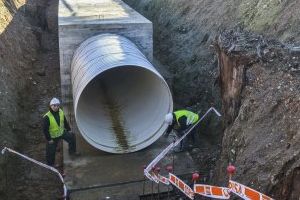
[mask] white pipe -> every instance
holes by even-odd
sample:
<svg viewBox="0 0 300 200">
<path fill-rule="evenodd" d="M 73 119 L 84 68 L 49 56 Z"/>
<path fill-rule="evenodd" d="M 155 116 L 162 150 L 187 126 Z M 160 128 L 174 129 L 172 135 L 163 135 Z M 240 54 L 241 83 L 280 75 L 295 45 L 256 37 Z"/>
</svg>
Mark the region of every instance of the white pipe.
<svg viewBox="0 0 300 200">
<path fill-rule="evenodd" d="M 75 117 L 79 130 L 86 141 L 93 146 L 104 151 L 114 153 L 124 153 L 133 152 L 144 148 L 150 145 L 158 139 L 164 132 L 167 126 L 164 122 L 164 115 L 173 110 L 173 102 L 171 93 L 167 84 L 163 78 L 134 44 L 124 37 L 113 34 L 102 34 L 90 38 L 83 42 L 74 53 L 71 68 Z"/>
</svg>

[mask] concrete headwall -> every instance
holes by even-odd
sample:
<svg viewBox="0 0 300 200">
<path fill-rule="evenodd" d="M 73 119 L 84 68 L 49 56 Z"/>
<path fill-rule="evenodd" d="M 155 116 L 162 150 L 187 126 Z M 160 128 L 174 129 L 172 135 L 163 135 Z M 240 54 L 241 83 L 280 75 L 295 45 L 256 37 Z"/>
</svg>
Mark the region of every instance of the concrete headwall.
<svg viewBox="0 0 300 200">
<path fill-rule="evenodd" d="M 59 3 L 58 21 L 59 29 L 60 66 L 62 100 L 64 107 L 65 114 L 70 122 L 72 128 L 76 130 L 76 124 L 74 119 L 73 104 L 70 67 L 71 69 L 71 63 L 74 52 L 81 43 L 92 36 L 104 33 L 114 33 L 126 37 L 132 41 L 151 62 L 152 58 L 153 48 L 152 40 L 153 42 L 152 35 L 153 31 L 151 22 L 135 11 L 120 0 L 60 0 Z"/>
</svg>

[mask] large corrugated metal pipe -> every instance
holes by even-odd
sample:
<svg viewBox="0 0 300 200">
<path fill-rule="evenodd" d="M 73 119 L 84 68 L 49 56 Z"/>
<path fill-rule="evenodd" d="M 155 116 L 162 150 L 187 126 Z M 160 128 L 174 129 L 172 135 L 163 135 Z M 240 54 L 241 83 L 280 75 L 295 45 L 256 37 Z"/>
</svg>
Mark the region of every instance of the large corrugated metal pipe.
<svg viewBox="0 0 300 200">
<path fill-rule="evenodd" d="M 71 70 L 75 118 L 79 129 L 83 137 L 88 143 L 97 148 L 104 151 L 114 153 L 124 153 L 133 152 L 144 148 L 150 145 L 154 142 L 163 134 L 167 127 L 164 123 L 164 116 L 173 109 L 172 95 L 167 84 L 163 78 L 135 45 L 129 40 L 124 37 L 113 34 L 101 34 L 90 38 L 83 42 L 75 52 L 72 62 Z"/>
</svg>

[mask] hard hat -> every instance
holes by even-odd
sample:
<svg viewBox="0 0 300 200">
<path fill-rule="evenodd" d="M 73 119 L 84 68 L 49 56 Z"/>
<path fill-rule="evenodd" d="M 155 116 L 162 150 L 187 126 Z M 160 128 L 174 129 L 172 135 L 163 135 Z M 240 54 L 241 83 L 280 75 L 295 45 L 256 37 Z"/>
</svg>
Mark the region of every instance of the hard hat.
<svg viewBox="0 0 300 200">
<path fill-rule="evenodd" d="M 50 102 L 50 107 L 52 105 L 59 104 L 60 104 L 60 103 L 59 99 L 58 99 L 54 97 L 54 99 L 53 97 L 51 101 Z"/>
<path fill-rule="evenodd" d="M 166 113 L 165 119 L 165 123 L 169 124 L 170 126 L 172 124 L 173 118 L 173 114 L 172 113 L 168 113 L 167 115 Z"/>
</svg>

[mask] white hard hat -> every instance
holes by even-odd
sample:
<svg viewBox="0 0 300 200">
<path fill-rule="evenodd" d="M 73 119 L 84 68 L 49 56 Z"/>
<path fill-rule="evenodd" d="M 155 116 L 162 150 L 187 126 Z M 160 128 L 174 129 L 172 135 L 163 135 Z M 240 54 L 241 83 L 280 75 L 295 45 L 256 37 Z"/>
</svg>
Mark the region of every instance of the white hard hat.
<svg viewBox="0 0 300 200">
<path fill-rule="evenodd" d="M 169 124 L 170 126 L 172 124 L 173 118 L 173 114 L 171 113 L 169 113 L 165 115 L 165 123 Z"/>
<path fill-rule="evenodd" d="M 50 102 L 50 107 L 52 105 L 59 104 L 60 104 L 60 103 L 59 99 L 58 99 L 54 97 L 54 99 L 53 97 L 51 101 Z"/>
</svg>

